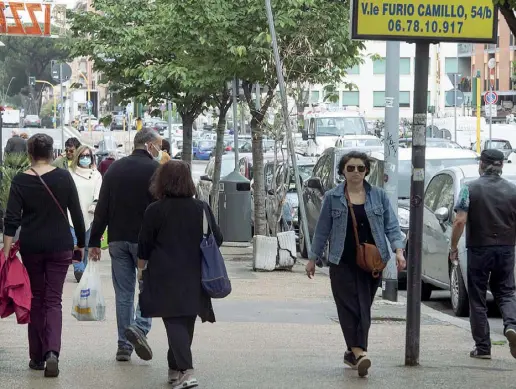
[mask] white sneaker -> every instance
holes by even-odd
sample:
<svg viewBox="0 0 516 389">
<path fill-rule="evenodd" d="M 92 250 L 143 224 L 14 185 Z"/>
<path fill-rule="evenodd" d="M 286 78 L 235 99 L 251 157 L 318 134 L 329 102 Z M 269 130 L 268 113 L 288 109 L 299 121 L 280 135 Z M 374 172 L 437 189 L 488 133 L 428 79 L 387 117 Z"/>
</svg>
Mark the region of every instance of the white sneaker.
<svg viewBox="0 0 516 389">
<path fill-rule="evenodd" d="M 193 377 L 194 370 L 192 369 L 180 373 L 178 380 L 173 383 L 173 389 L 184 389 L 193 388 L 198 386 L 198 382 L 196 378 Z"/>
</svg>

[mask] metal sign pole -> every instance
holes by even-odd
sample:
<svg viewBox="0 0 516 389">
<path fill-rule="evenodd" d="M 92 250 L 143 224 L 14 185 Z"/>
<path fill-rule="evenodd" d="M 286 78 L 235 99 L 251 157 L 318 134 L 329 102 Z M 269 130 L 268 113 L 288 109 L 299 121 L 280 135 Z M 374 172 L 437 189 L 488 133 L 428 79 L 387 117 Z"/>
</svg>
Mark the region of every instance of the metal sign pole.
<svg viewBox="0 0 516 389">
<path fill-rule="evenodd" d="M 63 109 L 64 105 L 63 90 L 63 68 L 62 63 L 60 63 L 59 70 L 60 91 L 60 98 L 61 102 L 60 109 L 60 117 L 61 137 L 61 149 L 64 150 L 64 146 L 65 142 L 64 137 L 64 130 Z"/>
<path fill-rule="evenodd" d="M 305 205 L 302 196 L 302 190 L 293 139 L 291 124 L 289 119 L 288 104 L 285 83 L 283 74 L 282 63 L 280 58 L 272 10 L 271 4 L 270 0 L 265 0 L 265 3 L 269 28 L 272 39 L 272 44 L 276 66 L 276 70 L 278 81 L 282 106 L 285 128 L 286 126 L 287 144 L 292 161 L 292 165 L 294 170 L 296 190 L 298 195 L 299 209 L 301 216 L 301 226 L 305 239 L 307 251 L 311 250 L 310 236 L 308 232 L 308 227 L 307 223 Z"/>
<path fill-rule="evenodd" d="M 168 118 L 167 117 L 168 124 L 169 136 L 168 138 L 170 146 L 171 152 L 172 148 L 172 103 L 170 99 L 168 101 L 167 99 Z"/>
<path fill-rule="evenodd" d="M 416 46 L 413 109 L 413 127 L 412 168 L 410 199 L 410 222 L 409 226 L 410 234 L 408 251 L 410 255 L 407 264 L 407 307 L 405 364 L 409 366 L 419 365 L 420 345 L 421 287 L 422 257 L 423 221 L 424 199 L 425 171 L 426 136 L 428 75 L 429 65 L 429 43 L 425 41 L 417 41 Z"/>
<path fill-rule="evenodd" d="M 386 44 L 386 68 L 385 89 L 386 96 L 385 113 L 385 132 L 384 151 L 385 167 L 384 171 L 385 183 L 384 188 L 386 191 L 395 214 L 397 214 L 398 206 L 398 156 L 399 134 L 399 91 L 400 57 L 400 42 L 388 41 Z M 398 289 L 398 274 L 395 256 L 391 254 L 391 258 L 383 272 L 382 283 L 382 298 L 391 301 L 397 301 Z"/>
<path fill-rule="evenodd" d="M 237 86 L 238 81 L 235 77 L 232 84 L 233 112 L 233 120 L 234 142 L 234 146 L 235 166 L 234 171 L 237 172 L 239 171 L 239 158 L 238 141 L 238 136 L 237 123 L 238 119 L 237 108 L 238 101 L 237 103 L 238 84 Z"/>
<path fill-rule="evenodd" d="M 454 73 L 454 137 L 455 137 L 454 141 L 457 142 L 457 96 L 457 75 L 458 74 Z"/>
</svg>

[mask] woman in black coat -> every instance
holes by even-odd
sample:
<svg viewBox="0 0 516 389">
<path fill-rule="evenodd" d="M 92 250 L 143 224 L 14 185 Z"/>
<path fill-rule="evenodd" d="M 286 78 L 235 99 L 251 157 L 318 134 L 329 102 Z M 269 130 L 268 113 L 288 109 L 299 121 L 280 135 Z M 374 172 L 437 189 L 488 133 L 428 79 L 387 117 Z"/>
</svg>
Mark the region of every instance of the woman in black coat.
<svg viewBox="0 0 516 389">
<path fill-rule="evenodd" d="M 210 222 L 214 236 L 218 245 L 222 244 L 223 238 L 209 205 L 193 198 L 195 189 L 189 165 L 181 161 L 170 161 L 158 168 L 151 181 L 151 192 L 158 200 L 146 209 L 139 238 L 138 258 L 139 278 L 143 280 L 143 286 L 140 296 L 140 306 L 143 317 L 163 317 L 169 344 L 168 358 L 169 370 L 169 383 L 174 384 L 173 388 L 189 388 L 198 386 L 193 374 L 191 347 L 196 317 L 200 316 L 203 321 L 216 322 L 210 298 L 205 294 L 201 284 L 201 251 L 200 246 L 203 236 L 203 212 L 205 212 Z"/>
</svg>

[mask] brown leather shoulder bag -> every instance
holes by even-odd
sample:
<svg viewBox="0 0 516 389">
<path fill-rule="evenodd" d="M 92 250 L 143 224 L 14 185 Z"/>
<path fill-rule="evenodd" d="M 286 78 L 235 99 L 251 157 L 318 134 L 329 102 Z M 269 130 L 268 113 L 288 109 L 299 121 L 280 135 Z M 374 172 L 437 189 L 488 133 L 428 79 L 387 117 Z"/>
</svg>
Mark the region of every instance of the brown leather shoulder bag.
<svg viewBox="0 0 516 389">
<path fill-rule="evenodd" d="M 378 249 L 375 245 L 367 243 L 360 243 L 358 233 L 356 218 L 347 188 L 346 187 L 345 193 L 348 205 L 349 211 L 351 214 L 353 225 L 354 235 L 356 243 L 356 261 L 358 266 L 365 271 L 371 273 L 374 278 L 378 278 L 381 274 L 386 265 L 382 260 L 381 255 Z"/>
</svg>

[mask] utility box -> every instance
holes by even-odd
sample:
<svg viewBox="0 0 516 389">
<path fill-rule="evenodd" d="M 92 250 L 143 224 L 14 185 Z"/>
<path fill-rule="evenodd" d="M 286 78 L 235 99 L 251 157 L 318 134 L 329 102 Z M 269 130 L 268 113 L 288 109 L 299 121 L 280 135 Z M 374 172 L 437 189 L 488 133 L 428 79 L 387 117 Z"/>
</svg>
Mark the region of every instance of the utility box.
<svg viewBox="0 0 516 389">
<path fill-rule="evenodd" d="M 219 185 L 219 225 L 225 242 L 250 242 L 252 238 L 251 223 L 251 182 L 238 172 L 233 172 L 225 177 L 221 178 Z"/>
</svg>

